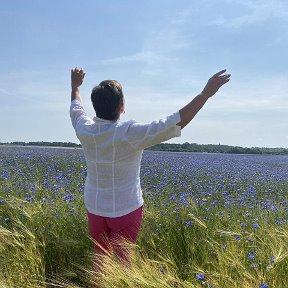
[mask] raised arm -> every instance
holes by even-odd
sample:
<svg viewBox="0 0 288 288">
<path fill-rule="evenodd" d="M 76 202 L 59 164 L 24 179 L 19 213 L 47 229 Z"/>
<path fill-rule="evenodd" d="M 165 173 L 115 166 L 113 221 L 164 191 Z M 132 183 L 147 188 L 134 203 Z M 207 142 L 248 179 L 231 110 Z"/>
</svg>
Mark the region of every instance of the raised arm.
<svg viewBox="0 0 288 288">
<path fill-rule="evenodd" d="M 208 99 L 214 95 L 219 89 L 219 88 L 230 80 L 230 74 L 223 74 L 227 71 L 225 70 L 221 70 L 221 71 L 213 75 L 208 81 L 202 92 L 197 96 L 194 99 L 181 109 L 179 111 L 181 120 L 177 125 L 181 127 L 182 130 L 190 121 L 191 121 L 204 105 Z"/>
<path fill-rule="evenodd" d="M 83 82 L 83 81 L 85 74 L 82 68 L 80 69 L 78 69 L 77 67 L 71 70 L 71 101 L 76 100 L 77 100 L 81 101 L 80 90 L 79 88 Z"/>
</svg>

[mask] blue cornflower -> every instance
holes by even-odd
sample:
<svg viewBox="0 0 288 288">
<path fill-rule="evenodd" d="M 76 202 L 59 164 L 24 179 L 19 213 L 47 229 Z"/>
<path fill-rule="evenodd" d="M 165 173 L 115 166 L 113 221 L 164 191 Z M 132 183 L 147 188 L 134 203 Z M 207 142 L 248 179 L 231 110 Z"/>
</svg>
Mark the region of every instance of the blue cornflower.
<svg viewBox="0 0 288 288">
<path fill-rule="evenodd" d="M 25 198 L 25 200 L 29 202 L 30 201 L 36 197 L 34 194 L 33 196 Z"/>
<path fill-rule="evenodd" d="M 162 273 L 164 273 L 164 268 L 160 268 L 159 271 Z"/>
<path fill-rule="evenodd" d="M 185 225 L 191 227 L 192 225 L 191 221 L 185 221 Z"/>
<path fill-rule="evenodd" d="M 251 253 L 249 253 L 248 256 L 248 258 L 253 260 L 254 258 L 255 260 L 255 254 Z"/>
<path fill-rule="evenodd" d="M 205 279 L 205 275 L 200 273 L 197 273 L 195 277 L 197 277 L 195 278 L 201 281 L 204 281 Z"/>
<path fill-rule="evenodd" d="M 73 195 L 68 193 L 69 194 L 67 194 L 63 197 L 63 201 L 69 200 L 67 201 L 73 201 L 74 200 L 74 196 Z"/>
<path fill-rule="evenodd" d="M 236 235 L 235 237 L 234 235 L 235 240 L 240 240 L 241 239 L 240 235 Z"/>
<path fill-rule="evenodd" d="M 5 218 L 4 219 L 5 223 L 6 222 L 10 221 L 10 219 L 11 218 L 7 217 Z"/>
<path fill-rule="evenodd" d="M 172 194 L 171 199 L 172 200 L 174 200 L 175 199 L 177 195 L 176 194 Z"/>
<path fill-rule="evenodd" d="M 261 283 L 259 286 L 259 288 L 268 288 L 269 287 L 268 284 L 264 283 Z"/>
<path fill-rule="evenodd" d="M 255 223 L 253 223 L 252 226 L 254 228 L 259 228 L 259 224 Z"/>
<path fill-rule="evenodd" d="M 280 209 L 276 206 L 272 206 L 272 208 L 274 211 L 278 211 Z"/>
<path fill-rule="evenodd" d="M 275 263 L 275 258 L 273 257 L 270 258 L 270 263 Z"/>
</svg>

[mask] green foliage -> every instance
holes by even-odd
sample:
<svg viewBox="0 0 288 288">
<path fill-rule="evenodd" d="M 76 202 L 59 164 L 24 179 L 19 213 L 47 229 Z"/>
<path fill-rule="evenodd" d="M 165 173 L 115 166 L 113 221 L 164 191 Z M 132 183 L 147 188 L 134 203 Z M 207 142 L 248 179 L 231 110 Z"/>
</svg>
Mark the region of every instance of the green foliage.
<svg viewBox="0 0 288 288">
<path fill-rule="evenodd" d="M 220 144 L 202 144 L 190 143 L 186 142 L 182 144 L 167 143 L 163 143 L 157 144 L 147 149 L 147 150 L 158 151 L 184 152 L 210 153 L 218 153 L 241 154 L 260 154 L 283 155 L 288 155 L 288 148 L 275 148 L 253 147 L 249 148 L 245 147 L 224 145 Z M 0 145 L 21 146 L 51 147 L 59 147 L 82 148 L 81 144 L 79 144 L 68 142 L 47 142 L 42 141 L 34 142 L 23 142 L 15 141 L 10 143 L 0 143 Z"/>
<path fill-rule="evenodd" d="M 183 144 L 175 144 L 165 143 L 157 144 L 154 146 L 149 148 L 148 150 L 159 151 L 183 152 L 187 152 L 210 153 L 218 153 L 241 154 L 262 154 L 283 155 L 288 155 L 288 149 L 284 148 L 267 148 L 253 147 L 251 148 L 235 146 L 224 145 L 218 144 L 220 145 L 210 144 L 203 144 L 189 143 L 187 142 Z"/>
</svg>

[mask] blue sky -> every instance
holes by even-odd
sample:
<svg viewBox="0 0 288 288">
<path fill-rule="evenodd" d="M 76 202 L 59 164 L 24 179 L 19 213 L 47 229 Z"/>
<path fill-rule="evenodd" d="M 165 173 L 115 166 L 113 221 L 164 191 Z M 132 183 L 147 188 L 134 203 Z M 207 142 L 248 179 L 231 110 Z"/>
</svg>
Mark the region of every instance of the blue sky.
<svg viewBox="0 0 288 288">
<path fill-rule="evenodd" d="M 141 122 L 147 122 L 164 117 L 178 110 L 200 92 L 211 75 L 225 67 L 231 75 L 231 81 L 206 104 L 189 126 L 182 130 L 182 136 L 169 141 L 175 143 L 224 144 L 251 147 L 288 147 L 288 2 L 277 0 L 193 0 L 142 0 L 88 0 L 84 1 L 52 0 L 48 1 L 32 0 L 1 0 L 0 12 L 1 50 L 0 57 L 0 95 L 2 106 L 0 117 L 0 142 L 25 141 L 53 141 L 78 142 L 71 125 L 68 111 L 70 102 L 70 69 L 75 66 L 82 67 L 86 71 L 85 81 L 81 90 L 83 101 L 89 115 L 95 116 L 90 101 L 90 90 L 103 79 L 116 79 L 122 83 L 126 104 L 126 112 L 122 120 L 134 119 Z"/>
</svg>

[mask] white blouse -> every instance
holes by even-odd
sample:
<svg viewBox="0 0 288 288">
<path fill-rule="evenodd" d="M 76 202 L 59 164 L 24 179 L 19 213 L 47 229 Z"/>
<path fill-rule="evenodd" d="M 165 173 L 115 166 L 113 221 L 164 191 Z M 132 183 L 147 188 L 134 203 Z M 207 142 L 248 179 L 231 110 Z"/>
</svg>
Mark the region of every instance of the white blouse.
<svg viewBox="0 0 288 288">
<path fill-rule="evenodd" d="M 123 122 L 106 120 L 96 117 L 92 119 L 87 116 L 81 102 L 77 100 L 72 100 L 70 110 L 70 115 L 76 134 L 82 145 L 87 165 L 87 176 L 84 191 L 84 200 L 86 208 L 90 213 L 101 216 L 110 217 L 117 217 L 125 215 L 137 209 L 143 205 L 143 199 L 140 184 L 140 166 L 143 149 L 181 135 L 181 126 L 175 125 L 181 121 L 179 112 L 174 113 L 166 118 L 146 124 L 137 123 L 133 120 Z"/>
</svg>

